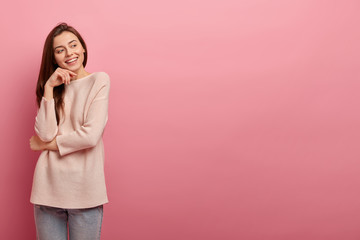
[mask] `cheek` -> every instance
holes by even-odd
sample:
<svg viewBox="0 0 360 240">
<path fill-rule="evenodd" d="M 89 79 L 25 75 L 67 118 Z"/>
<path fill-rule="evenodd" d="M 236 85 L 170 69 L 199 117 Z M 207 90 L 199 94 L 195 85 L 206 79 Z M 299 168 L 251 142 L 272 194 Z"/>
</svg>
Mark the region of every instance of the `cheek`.
<svg viewBox="0 0 360 240">
<path fill-rule="evenodd" d="M 61 58 L 61 56 L 57 55 L 54 56 L 55 61 L 59 66 L 61 63 L 62 63 Z M 60 63 L 60 64 L 59 64 L 59 63 Z"/>
<path fill-rule="evenodd" d="M 77 50 L 76 52 L 79 57 L 79 58 L 81 61 L 82 63 L 84 59 L 84 54 L 82 48 L 81 50 Z"/>
<path fill-rule="evenodd" d="M 76 49 L 76 53 L 80 56 L 83 56 L 84 54 L 82 49 L 78 49 L 77 51 Z"/>
</svg>

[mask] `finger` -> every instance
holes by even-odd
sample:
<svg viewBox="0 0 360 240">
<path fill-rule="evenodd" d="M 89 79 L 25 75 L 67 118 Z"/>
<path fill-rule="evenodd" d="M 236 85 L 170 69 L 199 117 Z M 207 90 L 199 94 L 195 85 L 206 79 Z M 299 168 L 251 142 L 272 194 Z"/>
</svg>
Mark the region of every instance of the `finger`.
<svg viewBox="0 0 360 240">
<path fill-rule="evenodd" d="M 73 72 L 68 72 L 69 77 L 69 81 L 71 81 L 75 79 L 76 78 L 76 74 L 75 76 Z"/>
<path fill-rule="evenodd" d="M 67 84 L 71 83 L 70 82 L 70 74 L 68 73 L 66 74 L 67 80 Z"/>
<path fill-rule="evenodd" d="M 65 71 L 61 68 L 57 68 L 57 72 L 59 76 L 60 75 L 64 74 Z"/>
<path fill-rule="evenodd" d="M 78 75 L 74 72 L 70 70 L 66 70 L 70 75 L 71 76 L 75 76 Z"/>
<path fill-rule="evenodd" d="M 63 69 L 62 68 L 61 73 L 63 78 L 63 82 L 64 84 L 68 84 L 69 80 L 69 75 L 67 71 Z"/>
<path fill-rule="evenodd" d="M 77 73 L 74 72 L 70 70 L 66 69 L 64 69 L 60 68 L 59 70 L 63 73 L 67 75 L 69 75 L 69 80 L 67 84 L 69 84 L 72 78 L 72 77 L 77 76 Z"/>
<path fill-rule="evenodd" d="M 68 79 L 69 83 L 68 81 L 69 85 L 72 79 L 73 75 L 70 75 L 72 74 L 68 72 Z"/>
<path fill-rule="evenodd" d="M 65 84 L 66 80 L 66 74 L 65 74 L 61 72 L 60 74 L 62 82 L 63 83 Z"/>
<path fill-rule="evenodd" d="M 68 79 L 67 81 L 68 75 L 65 71 L 63 74 L 64 78 L 64 83 L 66 86 Z"/>
<path fill-rule="evenodd" d="M 54 73 L 55 77 L 55 80 L 61 80 L 62 79 L 60 67 L 59 69 L 58 67 Z"/>
<path fill-rule="evenodd" d="M 58 78 L 63 84 L 64 82 L 64 75 L 63 77 L 62 73 L 58 73 Z"/>
</svg>

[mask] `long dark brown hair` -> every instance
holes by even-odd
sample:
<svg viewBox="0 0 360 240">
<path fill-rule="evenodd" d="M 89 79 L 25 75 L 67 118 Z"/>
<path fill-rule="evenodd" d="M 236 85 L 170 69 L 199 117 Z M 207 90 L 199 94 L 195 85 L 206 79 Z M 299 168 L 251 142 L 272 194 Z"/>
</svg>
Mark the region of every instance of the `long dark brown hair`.
<svg viewBox="0 0 360 240">
<path fill-rule="evenodd" d="M 54 55 L 53 42 L 54 38 L 62 33 L 62 32 L 67 31 L 72 33 L 76 35 L 85 51 L 84 56 L 83 66 L 86 67 L 88 53 L 87 48 L 85 42 L 77 30 L 71 26 L 66 23 L 62 22 L 53 28 L 46 38 L 43 50 L 42 59 L 38 78 L 36 90 L 37 102 L 39 108 L 44 92 L 44 87 L 47 81 L 54 72 L 59 66 L 56 62 Z M 65 91 L 64 84 L 54 87 L 53 97 L 54 96 L 56 114 L 57 124 L 59 124 L 59 113 L 63 110 L 64 102 L 63 104 L 64 89 Z"/>
</svg>

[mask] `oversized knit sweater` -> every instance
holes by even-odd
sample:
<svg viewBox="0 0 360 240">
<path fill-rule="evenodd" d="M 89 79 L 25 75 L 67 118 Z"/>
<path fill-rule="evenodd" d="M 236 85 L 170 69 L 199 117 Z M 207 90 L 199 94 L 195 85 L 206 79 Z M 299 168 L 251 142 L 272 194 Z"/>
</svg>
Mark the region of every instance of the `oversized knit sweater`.
<svg viewBox="0 0 360 240">
<path fill-rule="evenodd" d="M 55 137 L 59 151 L 44 150 L 40 155 L 37 162 L 34 173 L 32 190 L 30 200 L 31 203 L 67 209 L 94 207 L 108 202 L 105 182 L 104 169 L 104 150 L 102 136 L 108 117 L 108 101 L 110 85 L 110 77 L 104 72 L 95 72 L 82 78 L 71 81 L 69 85 L 65 85 L 64 104 L 64 113 L 60 113 L 60 122 L 57 126 L 54 99 L 48 100 L 43 97 L 35 120 L 35 130 L 40 139 L 46 142 L 52 141 Z"/>
</svg>

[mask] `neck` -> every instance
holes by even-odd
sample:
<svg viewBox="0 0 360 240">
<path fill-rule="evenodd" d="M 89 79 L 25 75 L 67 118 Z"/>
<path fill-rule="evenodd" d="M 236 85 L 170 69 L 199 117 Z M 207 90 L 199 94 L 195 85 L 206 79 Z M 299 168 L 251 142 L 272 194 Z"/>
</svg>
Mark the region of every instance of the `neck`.
<svg viewBox="0 0 360 240">
<path fill-rule="evenodd" d="M 77 74 L 76 78 L 75 76 L 73 80 L 79 79 L 84 77 L 90 74 L 91 73 L 86 72 L 84 68 L 84 67 L 79 68 L 81 69 L 77 69 L 79 70 L 75 72 L 76 71 L 73 71 Z"/>
</svg>

